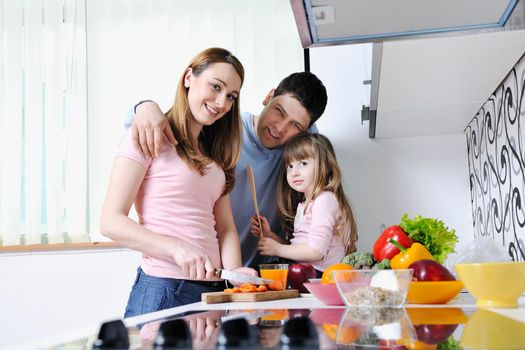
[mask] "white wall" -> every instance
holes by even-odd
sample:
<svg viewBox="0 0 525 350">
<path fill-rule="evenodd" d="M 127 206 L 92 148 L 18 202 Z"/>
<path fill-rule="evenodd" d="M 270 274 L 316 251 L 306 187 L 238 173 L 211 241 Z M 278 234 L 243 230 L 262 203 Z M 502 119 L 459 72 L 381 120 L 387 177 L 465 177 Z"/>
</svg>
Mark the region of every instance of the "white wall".
<svg viewBox="0 0 525 350">
<path fill-rule="evenodd" d="M 282 0 L 239 0 L 223 2 L 212 0 L 173 1 L 169 0 L 145 0 L 89 0 L 87 4 L 87 19 L 88 107 L 90 138 L 89 179 L 90 212 L 100 213 L 107 188 L 113 158 L 123 133 L 124 118 L 133 105 L 142 99 L 153 99 L 166 111 L 172 105 L 178 81 L 189 61 L 199 52 L 208 47 L 217 46 L 226 48 L 236 55 L 243 64 L 246 73 L 240 99 L 242 110 L 251 110 L 262 107 L 261 102 L 269 91 L 286 75 L 303 68 L 303 54 L 290 3 Z M 90 215 L 91 228 L 99 228 L 99 215 Z M 103 240 L 94 229 L 89 233 L 94 240 Z"/>
<path fill-rule="evenodd" d="M 122 318 L 131 286 L 134 280 L 136 270 L 140 262 L 140 255 L 132 250 L 100 250 L 48 253 L 20 254 L 0 254 L 0 328 L 2 336 L 0 338 L 0 348 L 32 340 L 65 333 L 87 327 L 93 327 L 97 330 L 100 322 L 104 320 Z"/>
<path fill-rule="evenodd" d="M 347 45 L 342 46 L 314 48 L 310 50 L 311 69 L 325 84 L 328 94 L 328 105 L 325 113 L 318 123 L 319 130 L 332 140 L 344 175 L 345 190 L 352 203 L 357 219 L 359 233 L 358 250 L 370 250 L 380 231 L 381 224 L 389 225 L 398 224 L 402 215 L 407 212 L 411 217 L 416 214 L 442 219 L 449 228 L 454 228 L 460 238 L 457 250 L 473 239 L 473 230 L 469 189 L 467 155 L 465 134 L 438 136 L 368 139 L 368 123 L 361 124 L 361 104 L 368 104 L 370 90 L 363 87 L 362 81 L 370 78 L 371 45 Z"/>
</svg>

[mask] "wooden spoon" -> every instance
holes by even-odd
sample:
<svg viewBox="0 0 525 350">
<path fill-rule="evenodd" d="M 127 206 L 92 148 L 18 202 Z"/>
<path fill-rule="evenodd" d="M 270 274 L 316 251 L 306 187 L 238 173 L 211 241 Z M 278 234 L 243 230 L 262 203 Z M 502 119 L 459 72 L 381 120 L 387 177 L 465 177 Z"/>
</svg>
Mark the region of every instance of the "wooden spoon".
<svg viewBox="0 0 525 350">
<path fill-rule="evenodd" d="M 254 206 L 260 229 L 261 234 L 260 234 L 262 237 L 262 227 L 259 210 L 258 207 L 256 189 L 255 183 L 252 166 L 248 165 L 246 168 L 246 170 L 250 187 L 251 193 L 252 194 L 253 206 Z"/>
</svg>

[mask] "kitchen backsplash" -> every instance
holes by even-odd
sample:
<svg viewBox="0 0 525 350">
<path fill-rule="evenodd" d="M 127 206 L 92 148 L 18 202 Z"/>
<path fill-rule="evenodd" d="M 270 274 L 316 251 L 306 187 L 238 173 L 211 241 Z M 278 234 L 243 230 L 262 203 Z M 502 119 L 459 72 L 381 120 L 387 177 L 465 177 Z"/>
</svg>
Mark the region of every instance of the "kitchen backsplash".
<svg viewBox="0 0 525 350">
<path fill-rule="evenodd" d="M 515 261 L 525 261 L 525 251 L 524 243 L 525 235 L 525 97 L 525 54 L 513 68 L 471 121 L 465 130 L 467 138 L 467 146 L 473 226 L 476 238 L 484 236 L 488 236 L 503 244 L 511 258 Z"/>
</svg>

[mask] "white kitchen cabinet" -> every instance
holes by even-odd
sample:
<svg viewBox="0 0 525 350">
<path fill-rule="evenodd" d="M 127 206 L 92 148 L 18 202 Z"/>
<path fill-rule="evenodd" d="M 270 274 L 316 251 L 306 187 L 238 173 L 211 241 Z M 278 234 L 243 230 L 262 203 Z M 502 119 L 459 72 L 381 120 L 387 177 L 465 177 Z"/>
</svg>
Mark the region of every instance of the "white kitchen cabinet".
<svg viewBox="0 0 525 350">
<path fill-rule="evenodd" d="M 372 62 L 372 80 L 370 104 L 370 112 L 375 111 L 375 120 L 370 121 L 370 135 L 378 138 L 412 136 L 419 136 L 461 133 L 475 114 L 525 52 L 525 30 L 520 30 L 411 40 L 389 41 L 379 44 L 374 44 Z"/>
<path fill-rule="evenodd" d="M 525 0 L 442 0 L 438 1 L 396 0 L 290 0 L 302 45 L 306 48 L 314 48 L 345 44 L 374 43 L 372 62 L 371 94 L 369 104 L 363 108 L 362 117 L 369 122 L 368 136 L 374 138 L 460 134 L 482 105 L 525 52 Z"/>
</svg>

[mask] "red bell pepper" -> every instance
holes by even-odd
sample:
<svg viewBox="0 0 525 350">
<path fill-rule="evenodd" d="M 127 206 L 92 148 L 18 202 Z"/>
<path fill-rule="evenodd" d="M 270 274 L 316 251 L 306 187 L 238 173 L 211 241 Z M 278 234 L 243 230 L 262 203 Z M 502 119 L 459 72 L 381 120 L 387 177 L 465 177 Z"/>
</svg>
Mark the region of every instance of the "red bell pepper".
<svg viewBox="0 0 525 350">
<path fill-rule="evenodd" d="M 388 242 L 390 238 L 391 239 L 396 240 L 402 247 L 408 248 L 412 245 L 412 241 L 401 227 L 397 225 L 393 225 L 386 228 L 376 241 L 373 247 L 373 254 L 375 259 L 379 262 L 385 259 L 391 259 L 395 256 L 400 253 L 400 249 L 393 244 Z"/>
</svg>

